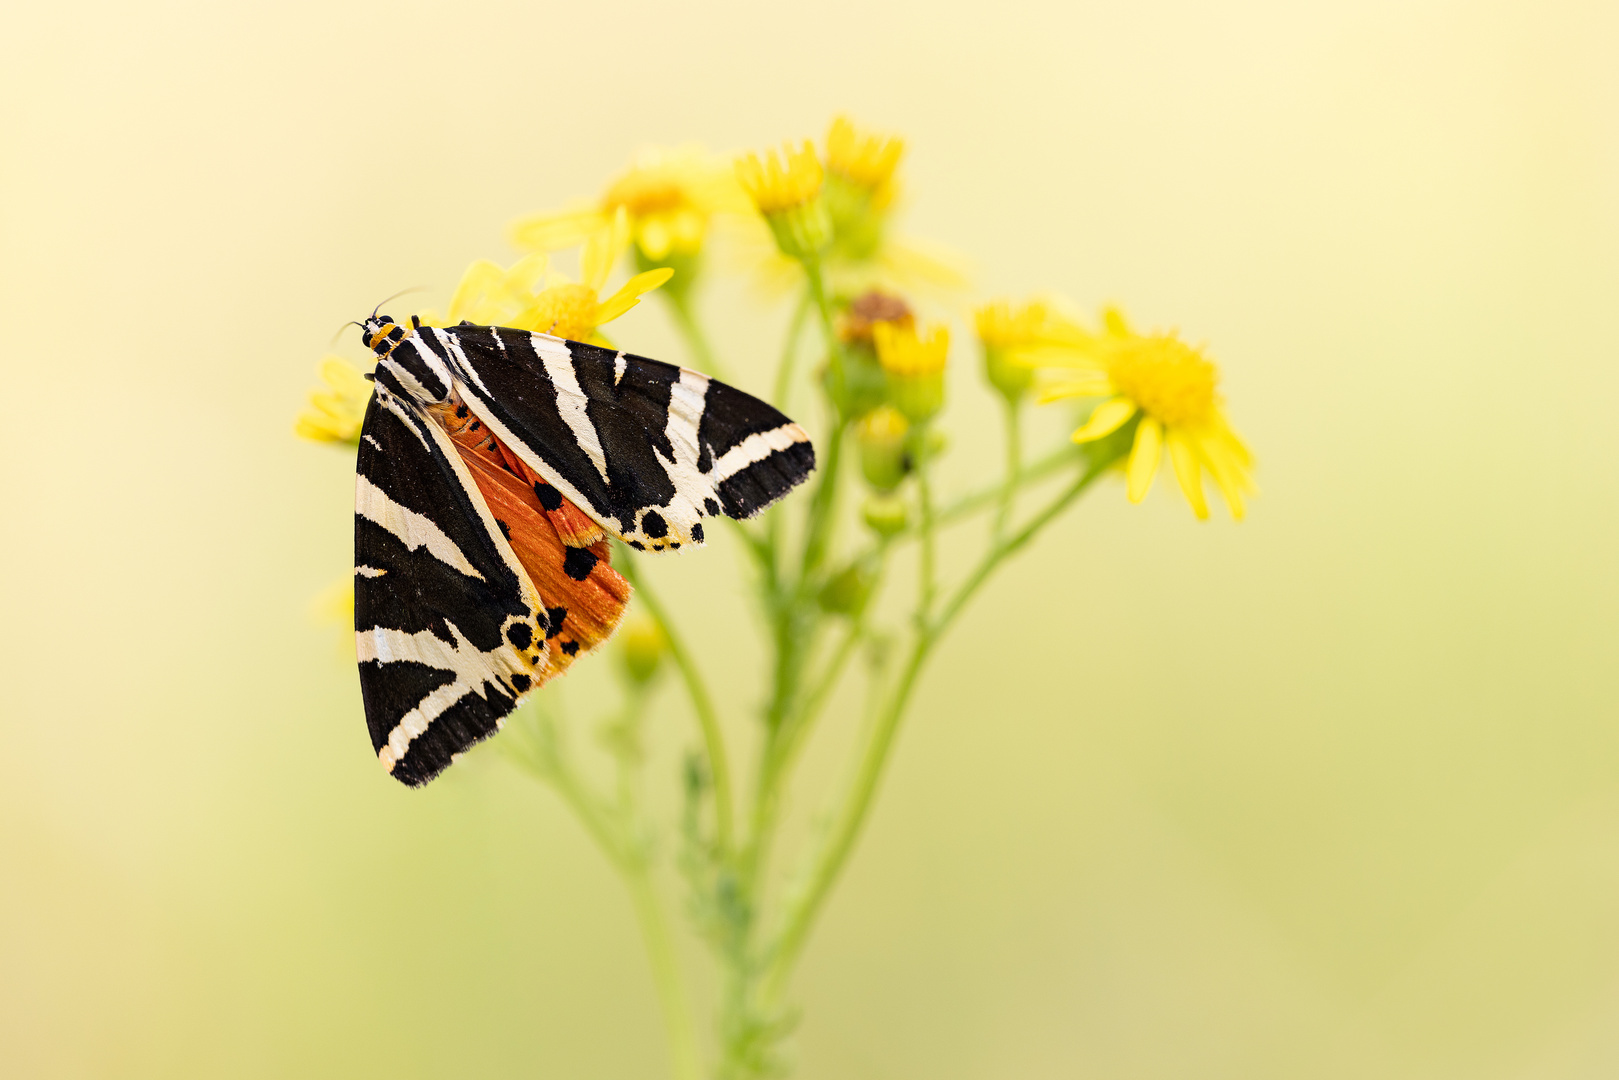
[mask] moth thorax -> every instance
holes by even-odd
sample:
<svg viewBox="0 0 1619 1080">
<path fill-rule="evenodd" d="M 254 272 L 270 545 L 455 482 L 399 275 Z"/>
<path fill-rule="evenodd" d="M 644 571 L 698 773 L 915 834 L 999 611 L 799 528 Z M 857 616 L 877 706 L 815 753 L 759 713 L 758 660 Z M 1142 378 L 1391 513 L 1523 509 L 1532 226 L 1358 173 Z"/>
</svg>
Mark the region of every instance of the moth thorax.
<svg viewBox="0 0 1619 1080">
<path fill-rule="evenodd" d="M 408 336 L 408 331 L 388 316 L 373 316 L 366 320 L 362 325 L 366 346 L 376 352 L 379 358 L 388 356 L 398 344 Z"/>
</svg>

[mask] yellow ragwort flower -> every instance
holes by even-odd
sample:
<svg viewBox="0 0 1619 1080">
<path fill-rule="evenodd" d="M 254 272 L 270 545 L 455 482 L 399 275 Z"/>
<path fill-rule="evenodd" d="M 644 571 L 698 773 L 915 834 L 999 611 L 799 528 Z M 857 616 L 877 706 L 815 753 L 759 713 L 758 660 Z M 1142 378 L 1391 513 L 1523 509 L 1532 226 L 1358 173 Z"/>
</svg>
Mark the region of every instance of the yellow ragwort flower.
<svg viewBox="0 0 1619 1080">
<path fill-rule="evenodd" d="M 1091 335 L 1061 310 L 1062 305 L 1051 299 L 1036 299 L 1017 307 L 1003 299 L 980 306 L 974 313 L 975 328 L 984 352 L 986 377 L 1010 401 L 1017 402 L 1032 384 L 1035 367 L 1050 363 L 1061 364 L 1092 344 Z"/>
<path fill-rule="evenodd" d="M 625 213 L 632 237 L 644 259 L 657 263 L 671 256 L 692 256 L 701 249 L 713 214 L 721 212 L 742 212 L 748 203 L 739 189 L 733 168 L 698 147 L 689 145 L 676 148 L 648 148 L 635 158 L 629 169 L 614 179 L 598 202 L 522 218 L 512 226 L 512 236 L 518 246 L 543 251 L 561 250 L 611 232 L 619 212 Z"/>
<path fill-rule="evenodd" d="M 897 190 L 894 175 L 905 148 L 904 140 L 897 136 L 882 136 L 859 132 L 848 118 L 840 116 L 833 119 L 826 141 L 826 170 L 870 194 L 872 208 L 882 210 L 891 204 Z"/>
<path fill-rule="evenodd" d="M 1105 316 L 1105 330 L 1094 346 L 1064 365 L 1076 369 L 1075 375 L 1045 388 L 1042 402 L 1072 397 L 1106 397 L 1071 438 L 1080 443 L 1102 439 L 1140 415 L 1126 469 L 1128 498 L 1139 504 L 1148 492 L 1166 447 L 1183 494 L 1200 520 L 1209 517 L 1201 476 L 1206 469 L 1236 520 L 1243 518 L 1245 495 L 1253 493 L 1251 453 L 1228 424 L 1217 389 L 1219 369 L 1197 349 L 1182 342 L 1174 332 L 1142 335 L 1131 329 L 1120 312 L 1110 309 Z"/>
<path fill-rule="evenodd" d="M 294 432 L 301 437 L 315 441 L 336 442 L 357 444 L 366 408 L 373 389 L 360 370 L 342 358 L 329 355 L 321 361 L 318 370 L 325 387 L 310 394 L 309 406 L 297 419 Z"/>
<path fill-rule="evenodd" d="M 885 322 L 874 323 L 871 329 L 879 361 L 885 371 L 891 375 L 908 376 L 941 374 L 946 365 L 949 345 L 949 332 L 947 326 L 933 325 L 925 338 L 918 335 L 914 327 L 903 322 Z"/>
<path fill-rule="evenodd" d="M 945 395 L 944 375 L 949 345 L 949 332 L 945 326 L 933 326 L 926 337 L 919 336 L 914 326 L 895 322 L 878 322 L 871 327 L 877 356 L 886 377 L 888 402 L 913 424 L 924 424 L 942 409 Z"/>
<path fill-rule="evenodd" d="M 573 340 L 605 345 L 609 343 L 597 332 L 599 327 L 621 316 L 639 303 L 640 296 L 664 284 L 674 272 L 665 267 L 636 275 L 611 296 L 603 300 L 599 295 L 628 238 L 627 214 L 615 214 L 615 228 L 609 233 L 588 238 L 581 256 L 582 284 L 552 270 L 544 253 L 528 256 L 506 269 L 485 259 L 474 263 L 466 271 L 453 296 L 446 320 L 431 312 L 421 313 L 422 321 L 433 325 L 450 324 L 466 319 L 476 323 L 542 331 Z"/>
<path fill-rule="evenodd" d="M 824 179 L 823 169 L 810 140 L 804 140 L 796 150 L 791 144 L 784 145 L 780 152 L 766 151 L 763 158 L 750 152 L 735 162 L 736 176 L 743 189 L 761 214 L 770 217 L 810 204 L 819 195 Z"/>
</svg>

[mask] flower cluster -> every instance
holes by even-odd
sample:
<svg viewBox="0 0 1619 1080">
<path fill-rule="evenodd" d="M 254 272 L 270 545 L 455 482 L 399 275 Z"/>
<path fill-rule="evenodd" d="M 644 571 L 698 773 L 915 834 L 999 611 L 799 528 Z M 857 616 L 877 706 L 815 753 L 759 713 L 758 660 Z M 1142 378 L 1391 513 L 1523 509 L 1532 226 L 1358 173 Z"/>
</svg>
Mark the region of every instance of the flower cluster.
<svg viewBox="0 0 1619 1080">
<path fill-rule="evenodd" d="M 596 730 L 619 781 L 606 793 L 562 751 L 564 722 L 552 690 L 544 707 L 515 715 L 501 744 L 575 808 L 633 891 L 655 958 L 677 1076 L 704 1074 L 673 950 L 663 941 L 653 859 L 673 848 L 688 911 L 720 976 L 715 1074 L 734 1080 L 760 1080 L 787 1070 L 779 1045 L 792 1024 L 781 998 L 802 949 L 867 817 L 899 725 L 934 648 L 997 570 L 1104 478 L 1122 476 L 1128 500 L 1142 502 L 1165 458 L 1195 516 L 1209 518 L 1208 483 L 1239 520 L 1253 491 L 1253 458 L 1227 418 L 1216 364 L 1174 332 L 1139 332 L 1114 308 L 1092 322 L 1055 295 L 992 300 L 963 311 L 960 262 L 897 234 L 906 142 L 835 118 L 820 144 L 806 139 L 726 159 L 690 146 L 642 152 L 593 199 L 517 220 L 509 236 L 526 253 L 508 265 L 484 259 L 470 264 L 443 310 L 416 313 L 429 326 L 469 320 L 608 345 L 602 330 L 655 290 L 686 346 L 685 362 L 712 374 L 721 368 L 702 326 L 698 285 L 727 264 L 709 253 L 735 238 L 756 248 L 750 269 L 787 285 L 797 299 L 774 381 L 774 403 L 813 429 L 819 469 L 806 496 L 735 527 L 764 625 L 766 703 L 751 748 L 758 766 L 746 785 L 733 781 L 726 733 L 698 662 L 640 570 L 644 557 L 619 547 L 612 562 L 634 585 L 636 606 L 615 639 L 623 705 Z M 788 779 L 826 704 L 846 679 L 864 681 L 864 736 L 820 832 L 782 884 L 768 881 Z M 993 484 L 946 499 L 948 408 L 964 381 L 951 379 L 952 317 L 964 317 L 981 355 L 983 383 L 1003 408 L 1005 469 Z M 669 668 L 678 670 L 701 740 L 682 759 L 674 845 L 654 841 L 660 825 L 641 803 L 640 771 L 651 755 L 640 729 Z M 372 388 L 357 365 L 328 356 L 296 431 L 309 440 L 356 444 Z M 1072 435 L 1025 462 L 1023 418 L 1032 402 L 1078 404 Z M 978 514 L 989 520 L 981 552 L 953 584 L 937 556 L 939 534 Z M 914 580 L 916 592 L 898 626 L 881 626 L 898 601 L 883 596 Z M 891 583 L 892 562 L 914 550 L 914 568 Z M 554 260 L 577 248 L 577 276 L 565 276 Z M 837 526 L 853 502 L 864 529 Z M 820 409 L 800 408 L 794 396 L 816 394 Z M 860 500 L 843 496 L 847 483 L 862 484 Z"/>
</svg>

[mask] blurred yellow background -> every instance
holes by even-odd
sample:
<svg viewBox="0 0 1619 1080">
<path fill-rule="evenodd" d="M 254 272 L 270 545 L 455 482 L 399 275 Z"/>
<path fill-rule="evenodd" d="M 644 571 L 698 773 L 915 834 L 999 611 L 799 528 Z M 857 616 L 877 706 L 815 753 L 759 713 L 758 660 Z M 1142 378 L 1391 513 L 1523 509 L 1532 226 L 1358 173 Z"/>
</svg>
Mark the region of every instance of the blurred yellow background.
<svg viewBox="0 0 1619 1080">
<path fill-rule="evenodd" d="M 293 440 L 289 429 L 334 329 L 401 287 L 424 284 L 437 305 L 473 257 L 508 259 L 507 221 L 595 193 L 641 144 L 697 141 L 725 151 L 820 135 L 834 111 L 908 137 L 906 230 L 969 252 L 980 296 L 1058 289 L 1088 305 L 1117 299 L 1145 326 L 1178 326 L 1222 363 L 1232 418 L 1259 453 L 1262 494 L 1248 522 L 1197 524 L 1165 478 L 1142 508 L 1106 485 L 1015 563 L 951 638 L 916 703 L 878 811 L 797 981 L 805 1078 L 1591 1078 L 1619 1075 L 1619 424 L 1619 6 L 1592 0 L 879 5 L 294 3 L 256 6 L 158 2 L 13 9 L 0 73 L 0 305 L 6 387 L 0 791 L 0 1072 L 9 1077 L 651 1077 L 665 1070 L 654 999 L 629 908 L 609 870 L 555 798 L 487 753 L 420 793 L 387 781 L 371 758 L 339 633 L 312 620 L 310 598 L 347 572 L 353 473 L 345 452 Z M 655 567 L 740 722 L 758 695 L 752 668 L 720 668 L 755 632 L 725 542 Z M 784 315 L 736 285 L 703 300 L 720 347 L 745 387 L 764 388 Z M 954 354 L 951 469 L 962 486 L 999 466 L 995 413 L 965 346 Z M 649 302 L 612 330 L 627 348 L 682 359 L 663 310 Z M 598 660 L 557 691 L 587 718 L 611 691 Z M 659 741 L 666 765 L 691 736 L 672 692 Z M 835 776 L 836 731 L 811 779 Z"/>
</svg>

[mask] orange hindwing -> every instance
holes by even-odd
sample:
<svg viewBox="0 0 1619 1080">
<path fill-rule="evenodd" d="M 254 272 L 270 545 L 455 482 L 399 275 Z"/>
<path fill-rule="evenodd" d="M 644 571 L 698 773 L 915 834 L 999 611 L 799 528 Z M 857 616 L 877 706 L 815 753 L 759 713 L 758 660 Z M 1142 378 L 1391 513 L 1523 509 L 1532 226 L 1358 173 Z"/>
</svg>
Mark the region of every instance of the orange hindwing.
<svg viewBox="0 0 1619 1080">
<path fill-rule="evenodd" d="M 449 436 L 546 607 L 551 629 L 546 642 L 550 664 L 546 677 L 565 671 L 578 654 L 590 650 L 610 636 L 620 619 L 631 592 L 628 582 L 611 568 L 606 533 L 554 487 L 529 469 L 462 402 L 428 409 Z"/>
</svg>

